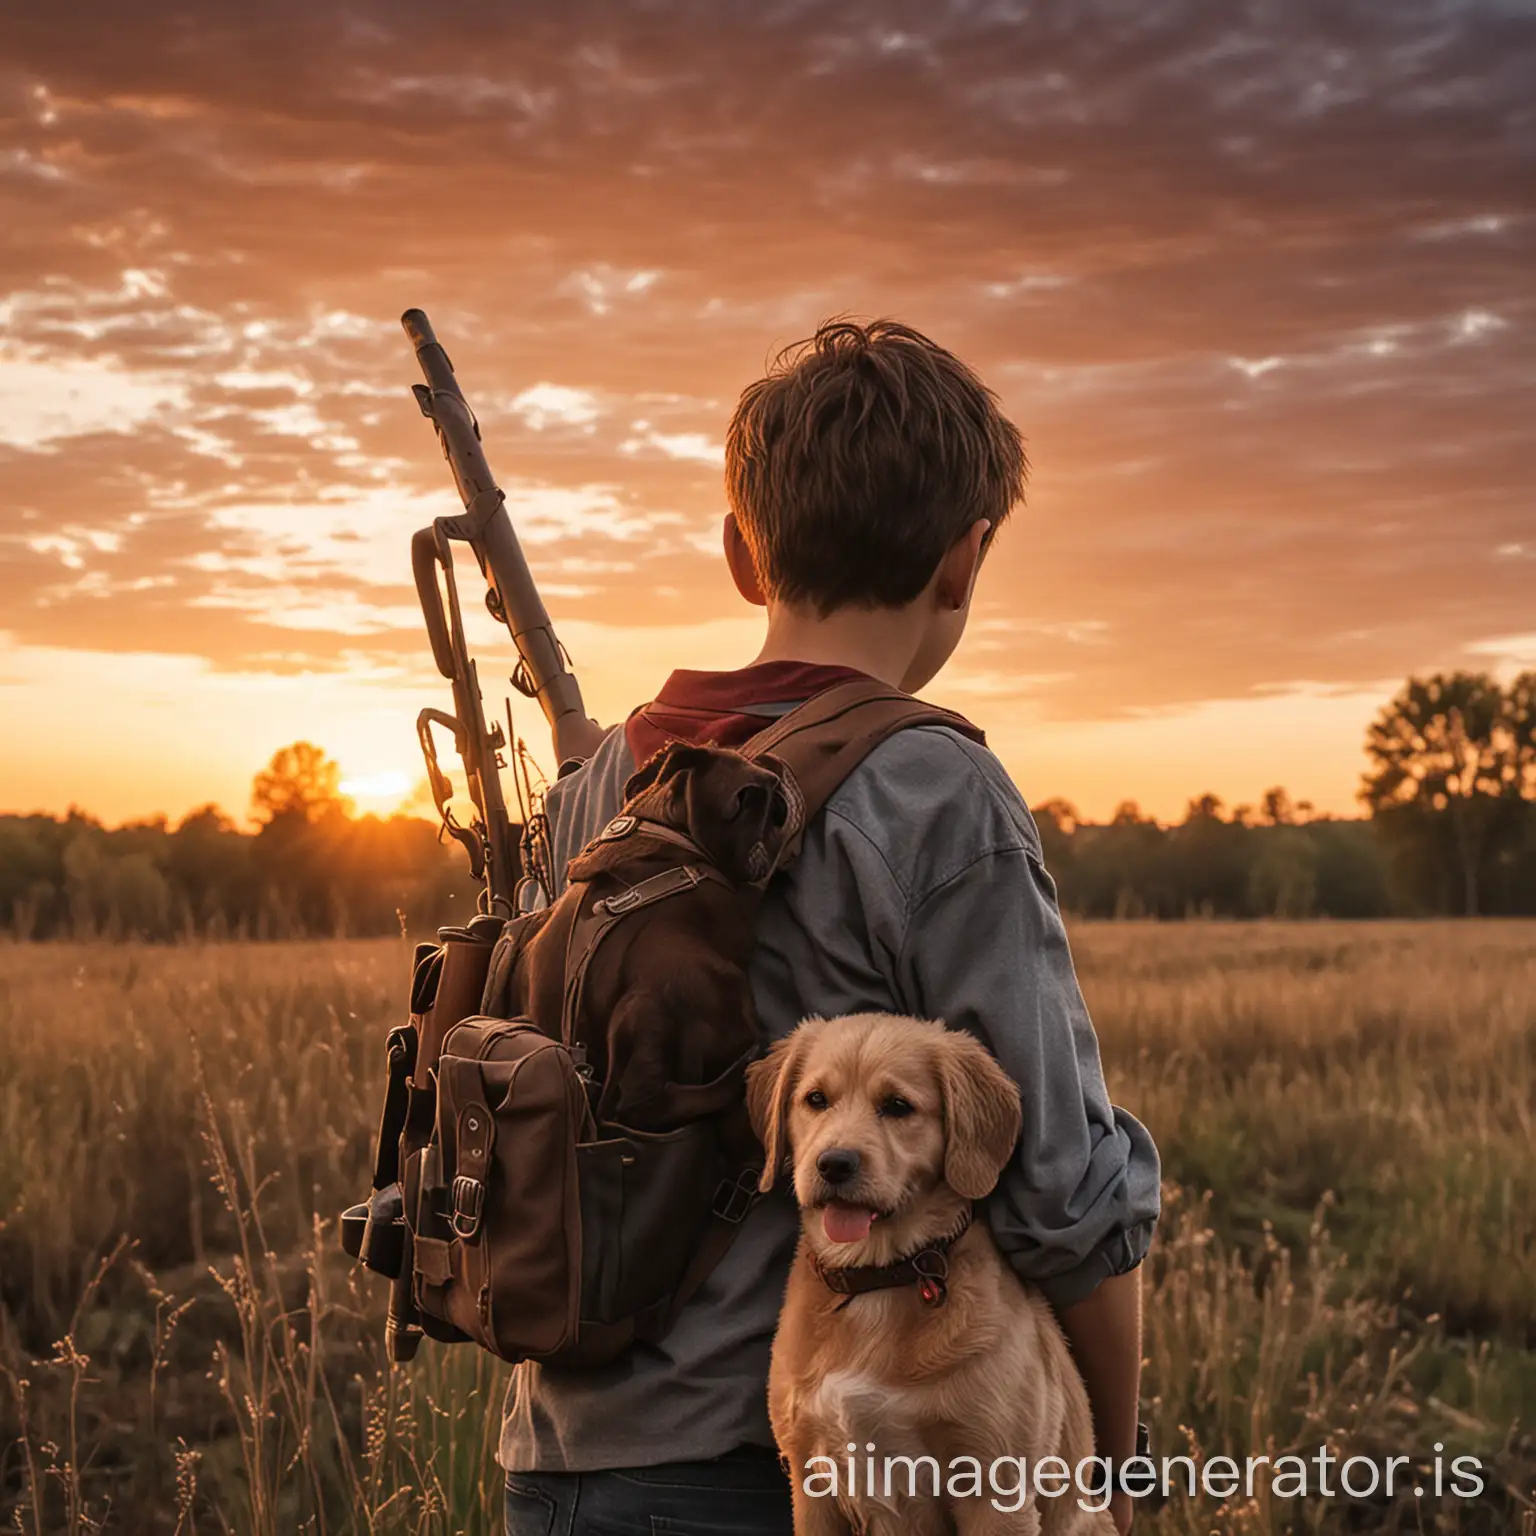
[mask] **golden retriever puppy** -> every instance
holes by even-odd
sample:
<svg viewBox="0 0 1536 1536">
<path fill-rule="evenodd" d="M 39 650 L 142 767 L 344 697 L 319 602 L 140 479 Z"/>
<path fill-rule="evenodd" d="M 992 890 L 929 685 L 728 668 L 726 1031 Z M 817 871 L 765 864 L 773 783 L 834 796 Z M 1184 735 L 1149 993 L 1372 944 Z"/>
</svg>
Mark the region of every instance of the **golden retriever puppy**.
<svg viewBox="0 0 1536 1536">
<path fill-rule="evenodd" d="M 773 1430 L 794 1484 L 796 1536 L 1020 1532 L 1072 1536 L 1115 1532 L 1102 1491 L 1084 1493 L 1076 1481 L 1078 1465 L 1093 1454 L 1091 1415 L 1082 1383 L 1049 1305 L 1010 1270 L 972 1204 L 991 1192 L 1020 1135 L 1018 1088 L 976 1038 L 934 1022 L 869 1014 L 805 1022 L 749 1070 L 749 1109 L 766 1154 L 762 1188 L 790 1168 L 803 1226 L 772 1354 L 768 1399 Z"/>
</svg>

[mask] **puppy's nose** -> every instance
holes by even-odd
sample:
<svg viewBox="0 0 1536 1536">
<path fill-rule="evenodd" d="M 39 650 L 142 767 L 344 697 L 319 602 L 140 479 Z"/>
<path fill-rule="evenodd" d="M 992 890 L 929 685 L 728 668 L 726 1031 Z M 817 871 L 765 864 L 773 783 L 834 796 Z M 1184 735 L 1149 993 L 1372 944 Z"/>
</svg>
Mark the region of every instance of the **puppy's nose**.
<svg viewBox="0 0 1536 1536">
<path fill-rule="evenodd" d="M 858 1152 L 848 1149 L 834 1148 L 821 1153 L 817 1161 L 818 1172 L 827 1183 L 835 1186 L 848 1182 L 857 1174 L 860 1166 L 860 1158 Z"/>
</svg>

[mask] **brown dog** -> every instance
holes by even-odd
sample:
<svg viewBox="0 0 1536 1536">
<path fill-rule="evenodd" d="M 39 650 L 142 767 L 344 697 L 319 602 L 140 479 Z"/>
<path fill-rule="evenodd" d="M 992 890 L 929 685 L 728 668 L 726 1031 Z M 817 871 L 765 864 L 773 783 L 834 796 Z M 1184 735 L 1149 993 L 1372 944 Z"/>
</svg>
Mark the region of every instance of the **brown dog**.
<svg viewBox="0 0 1536 1536">
<path fill-rule="evenodd" d="M 1062 1536 L 1114 1535 L 1102 1492 L 1085 1494 L 1071 1479 L 1094 1448 L 1089 1403 L 1059 1327 L 1044 1298 L 1022 1285 L 997 1250 L 983 1219 L 971 1220 L 972 1204 L 989 1193 L 1017 1143 L 1021 1120 L 1018 1089 L 976 1039 L 933 1022 L 870 1014 L 805 1022 L 749 1070 L 749 1109 L 766 1151 L 764 1189 L 787 1162 L 802 1215 L 802 1233 L 773 1350 L 769 1389 L 771 1424 L 794 1483 L 796 1536 L 1020 1532 Z M 1065 1488 L 1049 1464 L 1034 1481 L 1040 1457 L 1061 1457 L 1071 1472 Z M 1027 1489 L 1019 1490 L 1019 1458 L 1027 1459 Z"/>
<path fill-rule="evenodd" d="M 779 777 L 772 767 L 717 748 L 673 744 L 660 751 L 627 782 L 625 810 L 568 863 L 568 888 L 554 905 L 509 922 L 492 962 L 481 1010 L 496 1017 L 529 1017 L 545 1032 L 579 1046 L 600 1092 L 598 1120 L 645 1132 L 664 1132 L 739 1106 L 742 1074 L 760 1039 L 747 973 L 761 883 L 773 868 L 788 815 Z M 691 870 L 696 878 L 658 900 L 622 906 L 652 882 Z M 743 1154 L 752 1139 L 742 1118 Z M 625 914 L 608 929 L 608 911 Z M 577 959 L 592 942 L 589 963 Z"/>
</svg>

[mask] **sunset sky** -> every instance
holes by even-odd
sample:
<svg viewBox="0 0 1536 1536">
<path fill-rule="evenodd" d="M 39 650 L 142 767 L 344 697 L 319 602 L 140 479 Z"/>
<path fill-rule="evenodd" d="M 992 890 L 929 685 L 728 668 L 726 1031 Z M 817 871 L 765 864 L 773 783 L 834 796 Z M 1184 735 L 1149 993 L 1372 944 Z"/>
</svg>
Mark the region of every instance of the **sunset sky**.
<svg viewBox="0 0 1536 1536">
<path fill-rule="evenodd" d="M 216 802 L 243 817 L 252 773 L 284 742 L 315 739 L 386 809 L 418 778 L 413 717 L 448 697 L 430 662 L 408 573 L 411 530 L 457 505 L 431 433 L 408 393 L 418 374 L 397 320 L 408 305 L 427 309 L 481 418 L 490 457 L 594 712 L 611 721 L 654 691 L 671 665 L 736 666 L 753 656 L 761 621 L 732 592 L 718 554 L 723 429 L 736 396 L 775 350 L 835 312 L 906 319 L 975 363 L 1027 435 L 1033 485 L 983 573 L 972 633 L 930 695 L 977 718 L 1031 800 L 1062 794 L 1096 818 L 1127 796 L 1165 817 L 1203 790 L 1250 803 L 1276 781 L 1325 810 L 1352 813 L 1368 718 L 1411 670 L 1536 666 L 1536 18 L 1530 0 L 809 4 L 802 0 L 525 4 L 81 0 L 0 10 L 0 810 L 86 809 L 112 821 Z M 490 709 L 499 708 L 511 645 L 484 617 L 476 627 Z M 517 721 L 543 751 L 542 719 L 521 701 Z"/>
</svg>

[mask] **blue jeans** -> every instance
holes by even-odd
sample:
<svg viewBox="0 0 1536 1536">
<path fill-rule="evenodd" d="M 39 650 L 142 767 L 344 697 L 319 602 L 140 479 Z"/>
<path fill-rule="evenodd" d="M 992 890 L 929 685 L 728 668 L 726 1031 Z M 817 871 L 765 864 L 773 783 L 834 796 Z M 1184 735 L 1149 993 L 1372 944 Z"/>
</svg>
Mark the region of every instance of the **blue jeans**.
<svg viewBox="0 0 1536 1536">
<path fill-rule="evenodd" d="M 792 1501 L 789 1481 L 773 1451 L 744 1447 L 712 1460 L 577 1473 L 512 1473 L 506 1479 L 506 1536 L 719 1536 L 793 1536 Z"/>
</svg>

